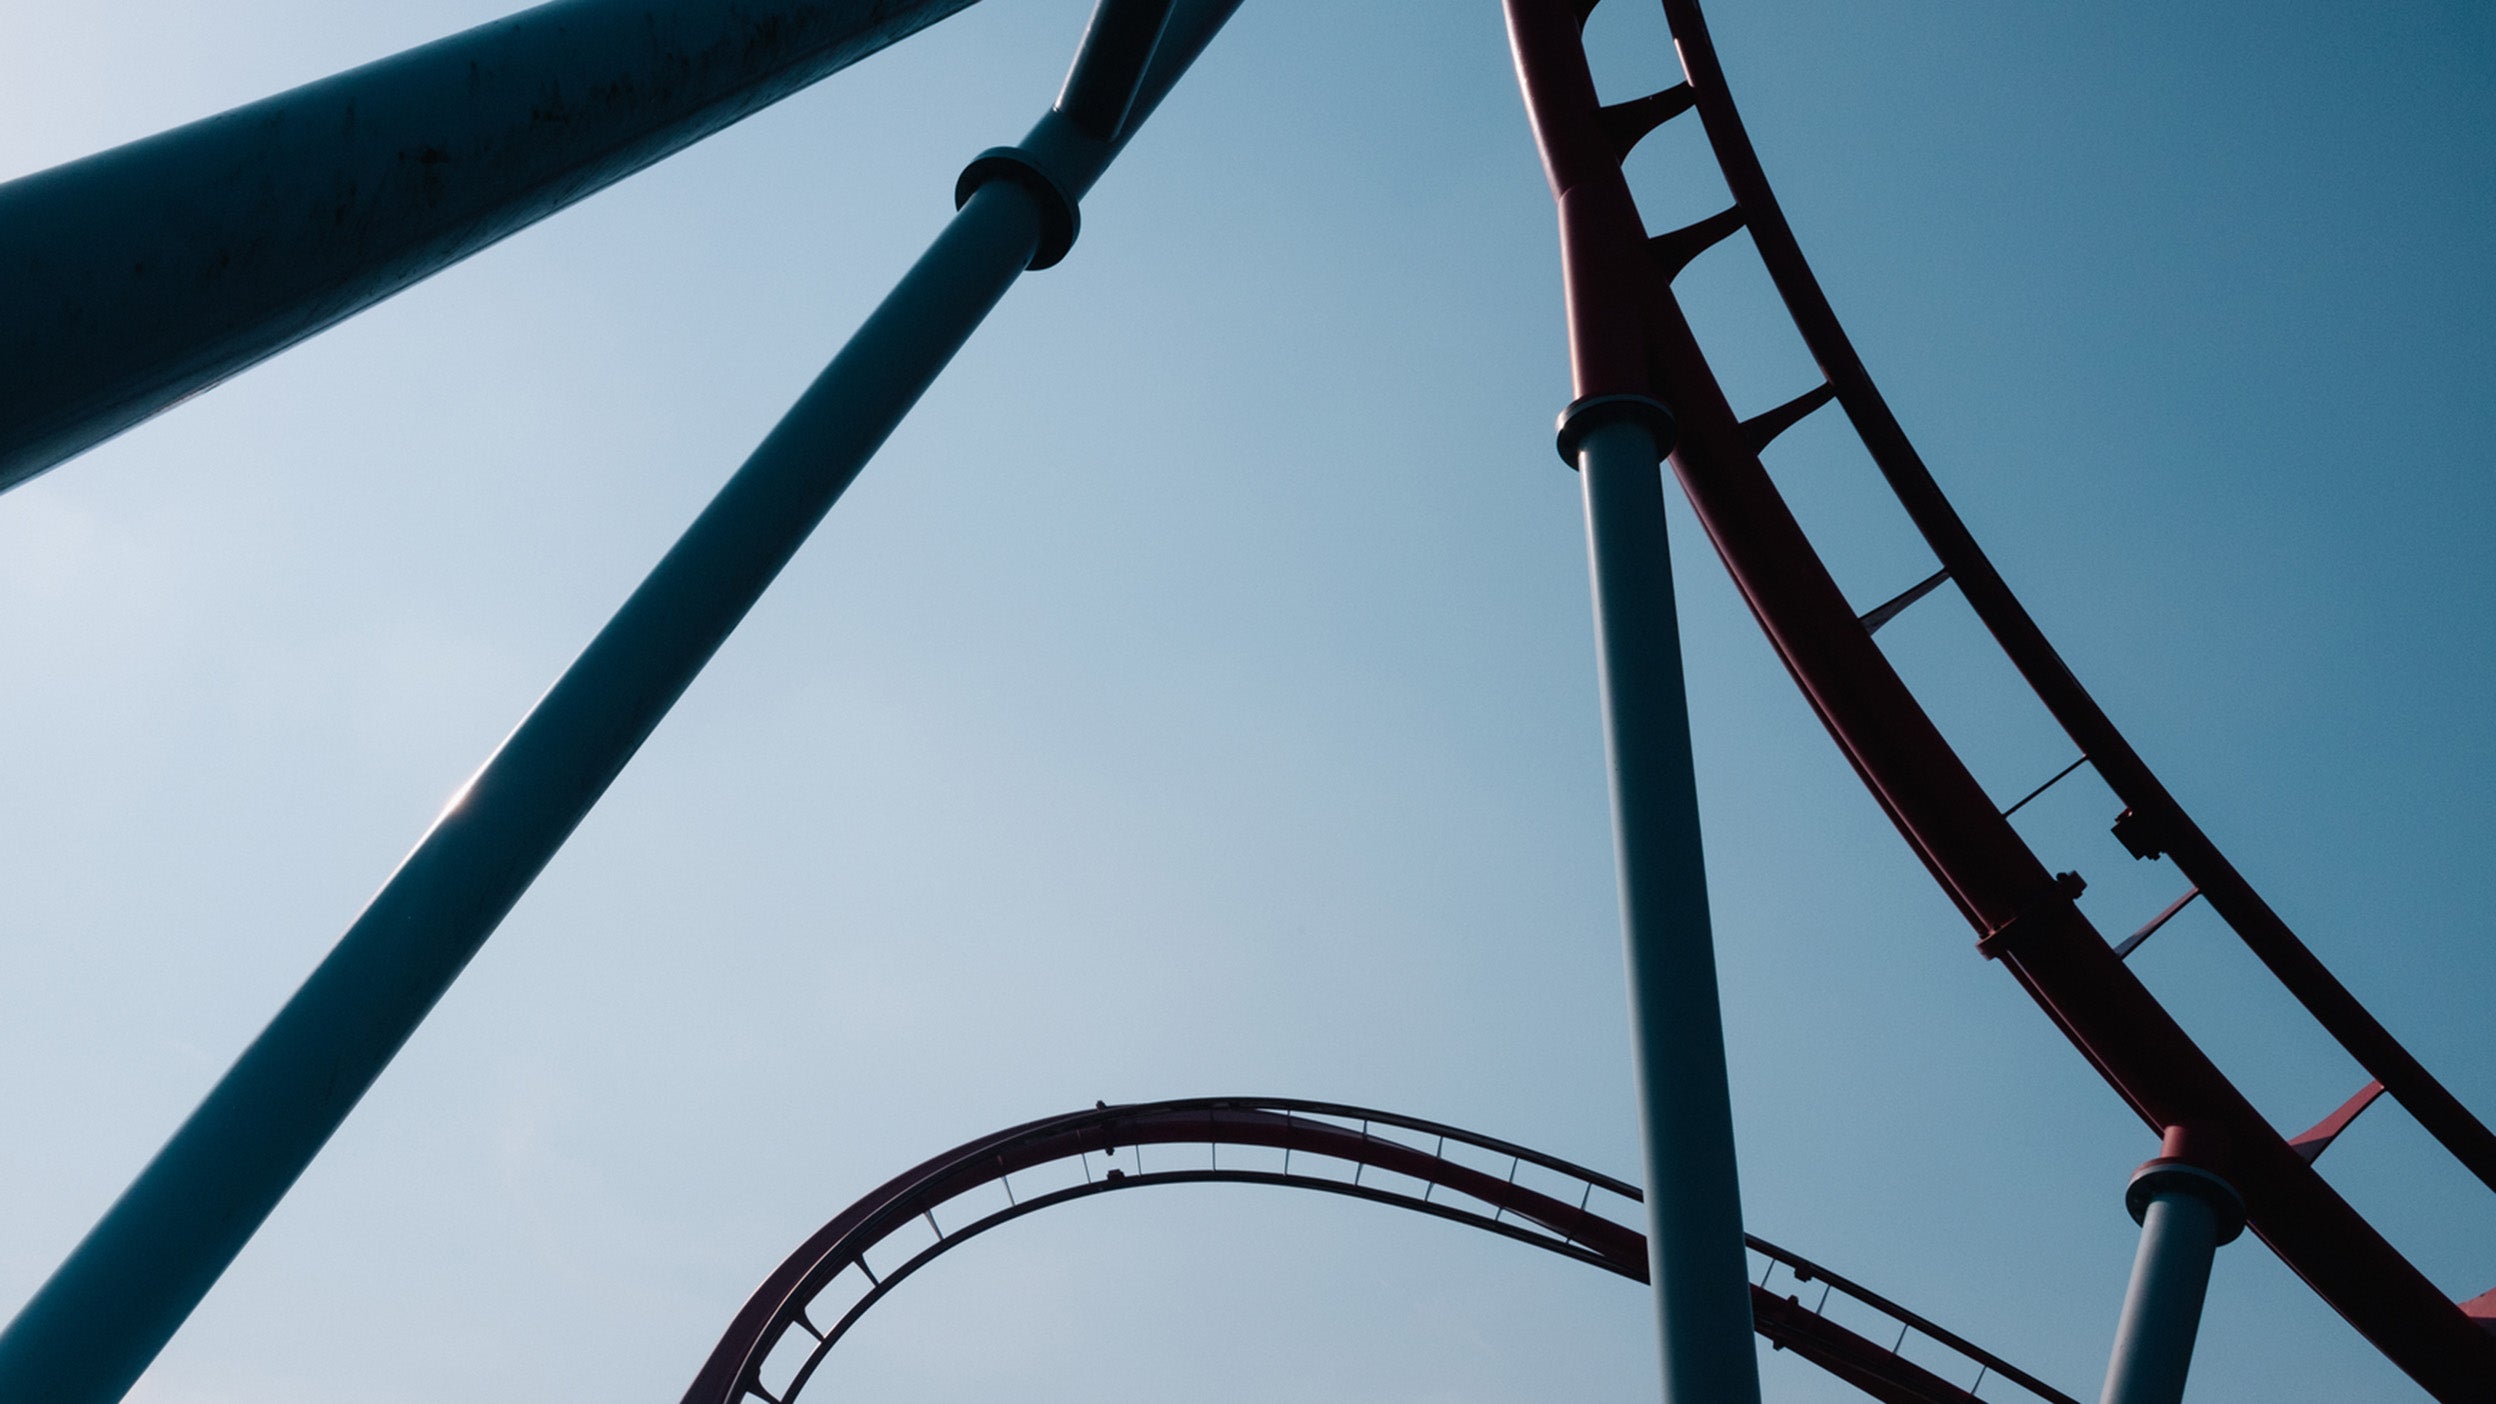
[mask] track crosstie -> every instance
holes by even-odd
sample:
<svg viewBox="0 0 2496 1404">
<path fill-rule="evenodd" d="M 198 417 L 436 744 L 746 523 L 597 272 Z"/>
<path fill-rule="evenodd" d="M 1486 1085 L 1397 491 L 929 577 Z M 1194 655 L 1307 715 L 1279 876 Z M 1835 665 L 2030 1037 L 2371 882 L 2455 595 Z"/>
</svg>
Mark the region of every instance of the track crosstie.
<svg viewBox="0 0 2496 1404">
<path fill-rule="evenodd" d="M 1112 1106 L 1034 1121 L 973 1140 L 903 1173 L 839 1213 L 774 1270 L 741 1309 L 684 1397 L 684 1404 L 794 1404 L 842 1336 L 902 1281 L 952 1247 L 1028 1213 L 1108 1192 L 1154 1185 L 1228 1183 L 1316 1190 L 1415 1211 L 1505 1236 L 1638 1282 L 1647 1281 L 1647 1244 L 1635 1225 L 1642 1192 L 1628 1183 L 1525 1148 L 1441 1124 L 1355 1106 L 1271 1098 L 1207 1098 Z M 1768 1265 L 1750 1292 L 1756 1332 L 1888 1404 L 1975 1404 L 1989 1380 L 1998 1404 L 2009 1388 L 2050 1404 L 2077 1402 L 1975 1345 L 1809 1260 L 1753 1236 L 1748 1247 Z M 1843 1297 L 1882 1340 L 1852 1330 L 1825 1314 L 1833 1296 Z M 1257 1164 L 1241 1164 L 1250 1148 L 1268 1153 Z M 880 1273 L 869 1259 L 882 1248 Z"/>
<path fill-rule="evenodd" d="M 2496 1293 L 2455 1304 L 2317 1174 L 2312 1160 L 2378 1092 L 2388 1092 L 2464 1167 L 2496 1189 L 2496 1138 L 2341 985 L 2183 809 L 2060 658 L 1969 532 L 1882 398 L 1804 257 L 1745 131 L 1696 0 L 1662 0 L 1685 80 L 1635 101 L 1602 105 L 1590 75 L 1582 32 L 1594 0 L 1505 0 L 1517 68 L 1559 210 L 1578 395 L 1649 398 L 1669 407 L 1680 432 L 1670 463 L 1709 538 L 1794 680 L 1875 799 L 1974 929 L 1981 954 L 2000 963 L 2144 1121 L 2242 1192 L 2253 1230 L 2328 1303 L 2435 1398 L 2456 1401 L 2496 1398 Z M 2189 885 L 2185 895 L 2117 947 L 2077 908 L 2081 879 L 2049 869 L 1969 771 L 1873 639 L 1876 629 L 1945 581 L 1955 585 L 2006 657 L 2124 806 L 2113 833 L 2136 858 L 2168 858 Z M 2132 946 L 2194 898 L 2210 907 L 2373 1080 L 2329 1119 L 2294 1137 L 2271 1126 L 2123 963 Z M 1832 403 L 1842 412 L 1934 555 L 1938 570 L 1894 600 L 1863 613 L 1849 604 L 1767 473 L 1760 455 L 1780 432 Z M 1824 382 L 1745 418 L 1731 408 L 1673 293 L 1673 279 L 1695 256 L 1746 230 Z M 1685 113 L 1695 113 L 1734 201 L 1728 210 L 1684 228 L 1650 236 L 1620 166 L 1645 133 Z"/>
</svg>

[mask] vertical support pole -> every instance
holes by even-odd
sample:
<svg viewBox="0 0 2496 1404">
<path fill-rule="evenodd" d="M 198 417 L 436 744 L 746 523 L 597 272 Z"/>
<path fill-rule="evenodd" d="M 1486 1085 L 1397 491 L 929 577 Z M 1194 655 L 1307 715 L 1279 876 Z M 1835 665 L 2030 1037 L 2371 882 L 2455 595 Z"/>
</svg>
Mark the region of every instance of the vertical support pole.
<svg viewBox="0 0 2496 1404">
<path fill-rule="evenodd" d="M 1759 1389 L 1720 1013 L 1659 465 L 1677 436 L 1673 419 L 1652 391 L 1653 310 L 1670 304 L 1670 273 L 1654 257 L 1582 44 L 1585 0 L 1503 0 L 1519 79 L 1557 209 L 1574 401 L 1560 418 L 1559 452 L 1581 474 L 1646 1168 L 1649 1272 L 1658 1316 L 1663 1395 L 1668 1404 L 1757 1404 Z"/>
<path fill-rule="evenodd" d="M 1640 395 L 1604 395 L 1578 401 L 1562 416 L 1561 451 L 1580 469 L 1586 513 L 1597 647 L 1646 1167 L 1649 1271 L 1658 1316 L 1664 1399 L 1670 1404 L 1728 1404 L 1760 1398 L 1730 1105 L 1685 692 L 1659 467 L 1674 438 L 1672 420 L 1659 403 Z"/>
<path fill-rule="evenodd" d="M 2236 1238 L 2246 1223 L 2242 1201 L 2224 1178 L 2185 1161 L 2179 1154 L 2166 1154 L 2145 1164 L 2132 1176 L 2125 1203 L 2141 1229 L 2138 1251 L 2114 1341 L 2101 1404 L 2181 1404 L 2216 1249 Z M 2180 1128 L 2172 1128 L 2166 1137 L 2169 1151 L 2181 1151 Z"/>
</svg>

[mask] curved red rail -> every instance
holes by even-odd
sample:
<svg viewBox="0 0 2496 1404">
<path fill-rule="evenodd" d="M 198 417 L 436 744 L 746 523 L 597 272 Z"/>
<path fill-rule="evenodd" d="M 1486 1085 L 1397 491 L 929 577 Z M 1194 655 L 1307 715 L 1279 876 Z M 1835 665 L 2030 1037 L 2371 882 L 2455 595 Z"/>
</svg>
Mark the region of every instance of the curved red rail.
<svg viewBox="0 0 2496 1404">
<path fill-rule="evenodd" d="M 1044 1208 L 1112 1191 L 1158 1184 L 1228 1182 L 1317 1190 L 1412 1210 L 1509 1237 L 1643 1283 L 1648 1271 L 1637 1187 L 1530 1150 L 1428 1121 L 1339 1104 L 1277 1099 L 1193 1099 L 1095 1109 L 1036 1121 L 979 1138 L 905 1172 L 837 1215 L 774 1270 L 741 1309 L 684 1397 L 684 1404 L 794 1404 L 835 1346 L 864 1313 L 932 1259 L 991 1228 Z M 1748 1239 L 1768 1268 L 1751 1292 L 1756 1332 L 1888 1404 L 1979 1404 L 1978 1391 L 1988 1380 L 2007 1383 L 2051 1404 L 2077 1401 L 1901 1306 L 1771 1243 Z M 1823 1313 L 1832 1293 L 1845 1296 L 1898 1329 L 1887 1345 L 1838 1324 Z M 1901 1354 L 1911 1333 L 1957 1359 L 1962 1386 Z M 922 1222 L 934 1238 L 914 1254 L 891 1251 L 878 1274 L 868 1256 Z M 1280 1170 L 1222 1165 L 1224 1147 L 1283 1151 Z M 1768 1288 L 1780 1267 L 1797 1290 L 1781 1296 Z M 1060 1171 L 1060 1188 L 1034 1186 L 1053 1166 Z M 1147 1168 L 1143 1148 L 1150 1146 L 1159 1168 Z"/>
<path fill-rule="evenodd" d="M 2238 1187 L 2256 1233 L 2375 1346 L 2441 1400 L 2496 1398 L 2496 1344 L 2312 1170 L 2313 1132 L 2292 1147 L 2189 1038 L 2077 909 L 2078 876 L 2051 873 L 1987 796 L 1872 639 L 1893 608 L 1856 615 L 1766 473 L 1759 454 L 1776 433 L 1826 403 L 1838 403 L 1938 559 L 1943 572 L 1896 603 L 1902 607 L 1945 575 L 1954 581 L 2015 667 L 2125 805 L 2115 833 L 2137 857 L 2170 856 L 2212 907 L 2326 1029 L 2466 1167 L 2496 1188 L 2496 1138 L 2342 987 L 2189 818 L 2061 660 L 1972 538 L 1884 402 L 1803 257 L 1743 129 L 1696 0 L 1662 0 L 1687 81 L 1643 100 L 1603 108 L 1589 74 L 1580 30 L 1593 0 L 1506 0 L 1518 72 L 1560 211 L 1577 394 L 1648 394 L 1671 407 L 1682 432 L 1671 462 L 1699 519 L 1780 657 L 1843 753 L 1980 940 L 2153 1130 L 2178 1133 L 2194 1158 Z M 1826 382 L 1798 399 L 1744 421 L 1728 403 L 1672 292 L 1672 278 L 1696 252 L 1745 227 Z M 1619 165 L 1649 128 L 1694 108 L 1736 203 L 1724 215 L 1649 240 Z"/>
</svg>

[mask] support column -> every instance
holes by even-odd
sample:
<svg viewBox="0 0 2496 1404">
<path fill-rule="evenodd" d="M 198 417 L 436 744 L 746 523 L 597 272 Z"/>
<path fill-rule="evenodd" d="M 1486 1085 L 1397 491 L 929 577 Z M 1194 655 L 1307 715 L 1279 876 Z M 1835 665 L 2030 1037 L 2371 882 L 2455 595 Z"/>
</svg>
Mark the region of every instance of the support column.
<svg viewBox="0 0 2496 1404">
<path fill-rule="evenodd" d="M 1584 492 L 1602 700 L 1647 1175 L 1648 1257 L 1657 1315 L 1666 1404 L 1732 1404 L 1759 1398 L 1731 1114 L 1660 467 L 1676 431 L 1664 406 L 1642 395 L 1601 395 L 1578 401 L 1562 416 L 1560 451 L 1579 468 Z"/>
<path fill-rule="evenodd" d="M 0 1402 L 110 1404 L 122 1397 L 211 1288 L 643 742 L 966 339 L 1022 272 L 1060 259 L 1075 239 L 1077 202 L 1239 2 L 1232 0 L 1100 0 L 1063 94 L 1019 146 L 984 152 L 957 184 L 957 212 L 932 245 L 441 816 L 314 971 L 74 1251 L 0 1334 Z"/>
<path fill-rule="evenodd" d="M 2127 1187 L 2126 1206 L 2143 1231 L 2116 1334 L 2100 1404 L 2181 1404 L 2216 1248 L 2236 1239 L 2246 1222 L 2242 1201 L 2226 1179 L 2183 1159 L 2181 1128 L 2169 1129 L 2164 1155 L 2141 1166 Z"/>
</svg>

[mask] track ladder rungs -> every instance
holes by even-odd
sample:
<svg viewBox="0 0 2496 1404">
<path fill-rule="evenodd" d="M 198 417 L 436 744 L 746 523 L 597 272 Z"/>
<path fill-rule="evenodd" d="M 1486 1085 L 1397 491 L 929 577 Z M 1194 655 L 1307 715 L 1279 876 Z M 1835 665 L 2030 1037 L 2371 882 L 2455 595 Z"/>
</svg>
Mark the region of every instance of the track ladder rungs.
<svg viewBox="0 0 2496 1404">
<path fill-rule="evenodd" d="M 1677 229 L 1648 238 L 1648 250 L 1659 272 L 1666 282 L 1670 282 L 1699 255 L 1730 235 L 1745 223 L 1745 216 L 1737 205 Z"/>
<path fill-rule="evenodd" d="M 2385 1091 L 2381 1080 L 2372 1080 L 2336 1110 L 2308 1130 L 2290 1139 L 2290 1148 L 2309 1164 L 2315 1161 L 2343 1131 Z"/>
<path fill-rule="evenodd" d="M 1875 632 L 1933 591 L 1949 578 L 1949 569 L 1945 567 L 1881 605 L 1861 615 L 1859 620 L 1867 634 Z"/>
<path fill-rule="evenodd" d="M 2115 947 L 2115 954 L 2120 959 L 2126 958 L 2202 893 L 2196 885 L 2173 902 Z"/>
<path fill-rule="evenodd" d="M 2008 819 L 2084 765 L 2088 763 L 2089 757 L 2083 754 L 2011 805 L 2002 811 L 2002 817 Z"/>
<path fill-rule="evenodd" d="M 1834 386 L 1825 382 L 1815 388 L 1757 416 L 1742 421 L 1741 429 L 1748 447 L 1755 453 L 1764 451 L 1776 438 L 1835 397 Z"/>
<path fill-rule="evenodd" d="M 1612 144 L 1616 157 L 1624 161 L 1646 135 L 1691 107 L 1696 96 L 1686 81 L 1672 87 L 1643 97 L 1601 107 L 1596 114 Z"/>
</svg>

